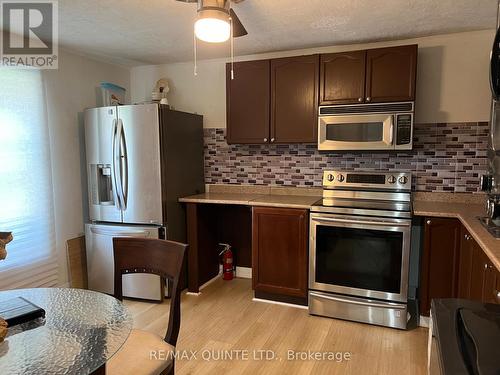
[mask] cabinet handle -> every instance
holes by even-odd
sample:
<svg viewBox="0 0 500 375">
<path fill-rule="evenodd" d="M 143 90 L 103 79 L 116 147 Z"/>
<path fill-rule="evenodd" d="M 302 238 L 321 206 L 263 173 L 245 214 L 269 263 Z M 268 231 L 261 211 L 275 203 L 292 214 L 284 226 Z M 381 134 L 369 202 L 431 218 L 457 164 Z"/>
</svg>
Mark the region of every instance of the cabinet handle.
<svg viewBox="0 0 500 375">
<path fill-rule="evenodd" d="M 264 138 L 263 141 L 266 142 L 268 141 L 268 138 Z"/>
<path fill-rule="evenodd" d="M 361 98 L 360 96 L 358 99 L 358 102 L 362 102 L 363 100 L 362 96 Z"/>
<path fill-rule="evenodd" d="M 427 220 L 426 223 L 427 225 L 431 225 L 432 224 L 431 220 Z"/>
<path fill-rule="evenodd" d="M 371 97 L 367 97 L 366 100 L 368 102 L 372 101 L 371 100 Z"/>
<path fill-rule="evenodd" d="M 499 302 L 500 300 L 500 291 L 496 291 L 496 297 Z"/>
<path fill-rule="evenodd" d="M 488 263 L 487 265 L 485 262 L 484 267 L 485 270 L 488 269 Z"/>
<path fill-rule="evenodd" d="M 275 140 L 275 138 L 271 138 L 271 142 L 274 142 Z"/>
</svg>

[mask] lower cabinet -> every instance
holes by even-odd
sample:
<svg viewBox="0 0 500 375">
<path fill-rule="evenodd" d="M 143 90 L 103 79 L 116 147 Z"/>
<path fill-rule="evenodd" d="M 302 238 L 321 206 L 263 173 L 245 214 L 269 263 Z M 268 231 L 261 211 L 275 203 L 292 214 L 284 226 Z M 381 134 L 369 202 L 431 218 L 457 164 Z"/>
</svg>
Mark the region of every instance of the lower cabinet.
<svg viewBox="0 0 500 375">
<path fill-rule="evenodd" d="M 282 296 L 288 296 L 298 298 L 307 298 L 308 234 L 308 210 L 298 209 L 259 207 L 253 207 L 252 258 L 253 288 L 259 298 L 258 292 Z"/>
<path fill-rule="evenodd" d="M 482 262 L 473 269 L 472 279 L 482 280 L 482 285 L 480 298 L 478 293 L 470 298 L 472 299 L 476 299 L 486 303 L 500 303 L 500 274 L 485 254 L 484 254 L 479 247 Z M 479 259 L 479 253 L 477 257 Z"/>
<path fill-rule="evenodd" d="M 455 219 L 439 218 L 425 218 L 424 241 L 420 283 L 421 287 L 420 300 L 420 313 L 428 317 L 430 310 L 430 303 L 433 298 L 451 298 L 457 295 L 457 276 L 459 261 L 459 257 L 460 235 L 461 225 L 459 221 Z"/>
<path fill-rule="evenodd" d="M 478 301 L 483 301 L 483 291 L 485 283 L 485 278 L 487 269 L 488 259 L 487 257 L 479 247 L 475 241 L 472 239 L 469 241 L 473 242 L 473 255 L 471 265 L 470 293 L 468 297 L 470 299 Z"/>
<path fill-rule="evenodd" d="M 431 218 L 425 218 L 424 243 L 422 262 L 420 297 L 420 314 L 429 315 L 430 302 L 432 298 L 461 298 L 479 301 L 486 303 L 500 303 L 500 273 L 467 230 L 455 219 Z"/>
<path fill-rule="evenodd" d="M 462 226 L 461 234 L 459 263 L 458 284 L 458 291 L 457 298 L 470 299 L 471 297 L 472 274 L 473 262 L 474 257 L 477 256 L 477 244 L 467 230 Z"/>
</svg>

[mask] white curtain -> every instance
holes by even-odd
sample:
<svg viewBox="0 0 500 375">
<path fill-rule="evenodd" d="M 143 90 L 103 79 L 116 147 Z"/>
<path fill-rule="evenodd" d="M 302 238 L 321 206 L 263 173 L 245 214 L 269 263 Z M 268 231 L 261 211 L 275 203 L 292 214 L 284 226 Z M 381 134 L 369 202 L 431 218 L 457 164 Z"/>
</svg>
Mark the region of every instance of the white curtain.
<svg viewBox="0 0 500 375">
<path fill-rule="evenodd" d="M 38 70 L 22 69 L 0 69 L 0 231 L 12 231 L 14 239 L 7 247 L 8 255 L 6 260 L 0 261 L 0 289 L 27 287 L 50 286 L 57 284 L 57 258 L 55 250 L 55 238 L 50 154 L 45 95 L 42 72 Z"/>
</svg>

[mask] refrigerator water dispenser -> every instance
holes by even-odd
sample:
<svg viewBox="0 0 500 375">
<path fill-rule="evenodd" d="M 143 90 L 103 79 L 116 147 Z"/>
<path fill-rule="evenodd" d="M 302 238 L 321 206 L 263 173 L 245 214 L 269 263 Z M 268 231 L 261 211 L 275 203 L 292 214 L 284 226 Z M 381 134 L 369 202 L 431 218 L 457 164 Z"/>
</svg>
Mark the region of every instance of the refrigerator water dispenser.
<svg viewBox="0 0 500 375">
<path fill-rule="evenodd" d="M 111 164 L 91 164 L 91 184 L 92 204 L 97 205 L 114 205 L 113 190 L 111 167 Z"/>
</svg>

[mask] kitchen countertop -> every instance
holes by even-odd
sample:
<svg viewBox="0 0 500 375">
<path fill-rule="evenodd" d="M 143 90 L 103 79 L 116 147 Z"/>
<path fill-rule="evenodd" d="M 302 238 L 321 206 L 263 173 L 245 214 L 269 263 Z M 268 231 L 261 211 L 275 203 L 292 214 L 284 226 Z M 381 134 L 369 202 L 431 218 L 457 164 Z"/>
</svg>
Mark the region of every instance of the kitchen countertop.
<svg viewBox="0 0 500 375">
<path fill-rule="evenodd" d="M 413 203 L 413 214 L 417 216 L 442 217 L 455 218 L 459 219 L 498 270 L 500 271 L 500 239 L 495 238 L 485 229 L 477 218 L 479 216 L 484 216 L 484 205 L 458 202 L 425 201 L 415 200 Z"/>
<path fill-rule="evenodd" d="M 291 208 L 308 209 L 321 198 L 321 196 L 305 195 L 293 195 L 271 194 L 234 193 L 229 193 L 210 192 L 181 198 L 178 201 L 185 203 L 212 204 L 230 204 L 254 206 L 274 207 L 283 208 Z"/>
<path fill-rule="evenodd" d="M 482 225 L 476 217 L 484 215 L 484 204 L 478 203 L 485 199 L 481 196 L 474 194 L 462 194 L 414 193 L 413 216 L 420 216 L 458 218 L 477 242 L 494 265 L 500 272 L 500 240 L 493 237 Z M 308 209 L 321 198 L 321 189 L 306 189 L 281 187 L 273 188 L 261 186 L 237 186 L 223 185 L 219 186 L 211 185 L 206 193 L 180 198 L 179 201 L 185 203 L 242 205 L 271 207 Z"/>
</svg>

